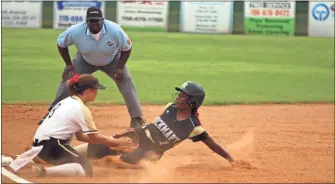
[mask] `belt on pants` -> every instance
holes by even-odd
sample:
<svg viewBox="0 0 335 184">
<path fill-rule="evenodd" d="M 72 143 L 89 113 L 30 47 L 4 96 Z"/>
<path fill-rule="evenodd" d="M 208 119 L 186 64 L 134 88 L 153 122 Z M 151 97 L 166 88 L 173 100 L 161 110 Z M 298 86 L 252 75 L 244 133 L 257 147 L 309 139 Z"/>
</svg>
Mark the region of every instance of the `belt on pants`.
<svg viewBox="0 0 335 184">
<path fill-rule="evenodd" d="M 39 141 L 39 139 L 34 139 L 33 144 L 34 148 L 35 147 L 43 145 L 48 141 L 55 141 L 59 140 L 60 143 L 63 144 L 68 142 L 68 140 L 54 139 L 56 138 L 50 137 L 50 139 Z"/>
</svg>

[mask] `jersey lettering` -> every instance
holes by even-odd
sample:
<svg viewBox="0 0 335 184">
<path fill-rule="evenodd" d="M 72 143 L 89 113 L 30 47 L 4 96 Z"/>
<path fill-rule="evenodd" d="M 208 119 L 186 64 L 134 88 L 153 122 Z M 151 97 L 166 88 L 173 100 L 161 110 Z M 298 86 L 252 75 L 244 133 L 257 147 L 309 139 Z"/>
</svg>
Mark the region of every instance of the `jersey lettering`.
<svg viewBox="0 0 335 184">
<path fill-rule="evenodd" d="M 180 138 L 176 136 L 176 135 L 167 125 L 159 116 L 155 121 L 154 125 L 155 125 L 160 132 L 161 132 L 170 143 L 175 143 L 181 140 L 180 139 Z"/>
<path fill-rule="evenodd" d="M 59 103 L 49 112 L 48 117 L 49 118 L 51 118 L 55 112 L 55 110 L 57 110 L 61 105 L 61 103 Z"/>
<path fill-rule="evenodd" d="M 161 150 L 166 151 L 172 148 L 177 145 L 182 141 L 190 138 L 194 141 L 204 140 L 205 137 L 201 136 L 205 130 L 201 127 L 200 123 L 197 118 L 192 116 L 186 119 L 178 121 L 176 117 L 178 111 L 173 103 L 169 103 L 165 108 L 163 113 L 160 116 L 156 118 L 154 122 L 146 126 L 150 133 L 150 137 L 154 144 L 158 146 Z M 185 83 L 184 88 L 189 84 Z"/>
</svg>

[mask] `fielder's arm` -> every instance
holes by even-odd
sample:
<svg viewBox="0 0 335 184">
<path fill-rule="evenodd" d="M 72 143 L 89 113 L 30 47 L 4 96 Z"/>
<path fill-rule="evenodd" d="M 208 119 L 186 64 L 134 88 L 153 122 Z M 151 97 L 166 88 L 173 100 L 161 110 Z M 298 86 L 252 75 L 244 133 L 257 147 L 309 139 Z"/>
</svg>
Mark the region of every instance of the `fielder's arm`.
<svg viewBox="0 0 335 184">
<path fill-rule="evenodd" d="M 77 140 L 93 144 L 104 144 L 110 146 L 132 146 L 133 144 L 130 140 L 118 139 L 116 139 L 112 137 L 107 137 L 107 136 L 96 133 L 88 134 L 84 134 L 81 132 L 77 132 L 76 135 Z"/>
</svg>

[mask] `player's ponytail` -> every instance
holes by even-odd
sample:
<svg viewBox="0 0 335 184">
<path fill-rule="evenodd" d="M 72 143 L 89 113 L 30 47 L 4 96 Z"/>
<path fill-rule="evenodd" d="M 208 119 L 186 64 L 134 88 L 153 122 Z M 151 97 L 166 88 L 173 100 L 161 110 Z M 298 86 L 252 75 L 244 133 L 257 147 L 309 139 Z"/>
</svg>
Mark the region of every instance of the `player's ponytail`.
<svg viewBox="0 0 335 184">
<path fill-rule="evenodd" d="M 75 74 L 72 78 L 67 81 L 67 87 L 70 92 L 71 95 L 81 94 L 83 91 L 83 89 L 79 88 L 79 78 L 80 74 Z"/>
<path fill-rule="evenodd" d="M 200 124 L 200 122 L 199 113 L 197 108 L 192 109 L 192 112 L 191 112 L 193 116 L 197 118 Z"/>
</svg>

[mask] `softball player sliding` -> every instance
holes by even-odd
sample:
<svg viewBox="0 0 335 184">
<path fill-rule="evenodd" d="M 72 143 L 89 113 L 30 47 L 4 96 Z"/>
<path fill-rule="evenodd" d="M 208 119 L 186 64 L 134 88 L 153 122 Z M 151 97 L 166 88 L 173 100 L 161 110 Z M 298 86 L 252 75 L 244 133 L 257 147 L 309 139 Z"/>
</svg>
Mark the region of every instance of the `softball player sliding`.
<svg viewBox="0 0 335 184">
<path fill-rule="evenodd" d="M 214 141 L 205 130 L 201 124 L 197 114 L 198 109 L 203 103 L 205 96 L 205 91 L 199 84 L 192 82 L 186 82 L 180 87 L 175 88 L 179 93 L 173 104 L 168 104 L 167 106 L 161 115 L 157 117 L 154 123 L 113 136 L 117 138 L 125 136 L 138 140 L 139 145 L 135 150 L 128 152 L 123 152 L 119 158 L 111 157 L 118 155 L 121 151 L 116 151 L 109 147 L 101 144 L 84 144 L 74 147 L 77 151 L 87 156 L 88 158 L 97 159 L 103 158 L 113 162 L 114 161 L 124 166 L 135 167 L 141 167 L 138 161 L 145 159 L 153 161 L 158 161 L 165 152 L 174 147 L 186 139 L 190 139 L 194 142 L 202 141 L 206 145 L 213 151 L 227 160 L 234 166 L 243 166 L 247 167 L 248 163 L 241 161 L 234 161 L 230 154 Z"/>
<path fill-rule="evenodd" d="M 18 157 L 8 166 L 16 172 L 37 156 L 44 161 L 56 166 L 45 168 L 36 164 L 32 167 L 36 176 L 92 176 L 93 172 L 92 167 L 88 160 L 69 145 L 75 134 L 77 140 L 93 144 L 99 144 L 109 146 L 129 146 L 133 145 L 132 141 L 123 139 L 117 139 L 99 134 L 90 111 L 86 105 L 87 102 L 94 101 L 97 95 L 97 90 L 106 88 L 98 82 L 98 80 L 93 76 L 89 74 L 75 74 L 74 77 L 67 81 L 67 85 L 71 95 L 58 103 L 53 107 L 42 124 L 38 128 L 35 134 L 32 148 Z"/>
</svg>

